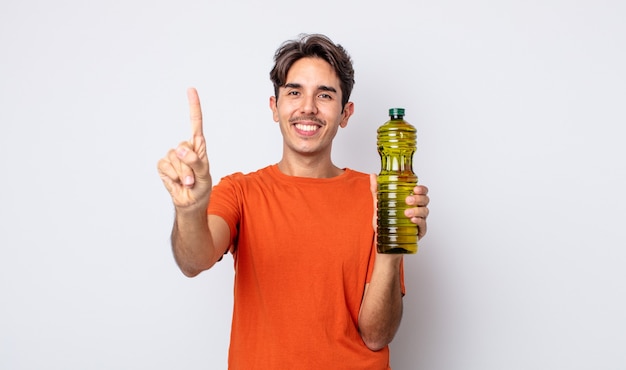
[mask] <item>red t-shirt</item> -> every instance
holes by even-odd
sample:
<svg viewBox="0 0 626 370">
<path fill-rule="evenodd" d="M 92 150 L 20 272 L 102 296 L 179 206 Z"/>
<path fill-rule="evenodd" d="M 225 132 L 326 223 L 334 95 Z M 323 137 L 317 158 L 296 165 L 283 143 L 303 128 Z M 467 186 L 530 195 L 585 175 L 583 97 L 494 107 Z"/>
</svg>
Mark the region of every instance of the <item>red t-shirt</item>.
<svg viewBox="0 0 626 370">
<path fill-rule="evenodd" d="M 370 279 L 376 254 L 372 219 L 374 210 L 368 175 L 347 169 L 340 176 L 326 179 L 303 178 L 284 175 L 273 165 L 246 175 L 239 173 L 224 177 L 212 192 L 208 213 L 222 217 L 230 227 L 235 269 L 234 306 L 229 355 L 229 370 L 272 369 L 352 369 L 389 370 L 389 347 L 376 352 L 369 350 L 362 341 L 358 328 L 358 316 L 366 282 Z"/>
</svg>

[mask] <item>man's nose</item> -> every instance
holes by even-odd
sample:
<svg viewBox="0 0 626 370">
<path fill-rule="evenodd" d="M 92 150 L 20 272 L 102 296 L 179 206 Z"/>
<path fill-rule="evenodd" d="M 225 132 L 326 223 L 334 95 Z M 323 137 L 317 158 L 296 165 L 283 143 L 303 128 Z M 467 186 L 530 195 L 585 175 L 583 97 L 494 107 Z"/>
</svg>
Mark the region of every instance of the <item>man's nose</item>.
<svg viewBox="0 0 626 370">
<path fill-rule="evenodd" d="M 308 96 L 304 96 L 302 100 L 301 101 L 302 103 L 300 108 L 301 112 L 301 114 L 308 115 L 314 115 L 317 113 L 316 96 L 314 95 L 310 95 Z"/>
</svg>

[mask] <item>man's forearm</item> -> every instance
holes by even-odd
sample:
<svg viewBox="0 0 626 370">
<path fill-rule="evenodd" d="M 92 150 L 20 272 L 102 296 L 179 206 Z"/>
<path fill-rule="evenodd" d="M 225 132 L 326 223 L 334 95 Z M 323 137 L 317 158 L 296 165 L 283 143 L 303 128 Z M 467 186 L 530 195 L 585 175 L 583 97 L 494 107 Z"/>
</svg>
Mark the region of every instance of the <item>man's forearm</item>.
<svg viewBox="0 0 626 370">
<path fill-rule="evenodd" d="M 359 327 L 361 336 L 367 347 L 375 351 L 380 350 L 390 343 L 398 329 L 401 320 L 403 304 L 400 277 L 400 264 L 402 259 L 402 255 L 390 255 L 381 254 L 377 255 L 372 278 L 366 289 L 359 317 Z"/>
<path fill-rule="evenodd" d="M 174 256 L 177 263 L 182 272 L 188 277 L 192 277 L 209 268 L 214 264 L 215 248 L 212 241 L 208 223 L 208 217 L 205 210 L 193 211 L 183 211 L 177 210 L 171 236 L 171 240 Z"/>
</svg>

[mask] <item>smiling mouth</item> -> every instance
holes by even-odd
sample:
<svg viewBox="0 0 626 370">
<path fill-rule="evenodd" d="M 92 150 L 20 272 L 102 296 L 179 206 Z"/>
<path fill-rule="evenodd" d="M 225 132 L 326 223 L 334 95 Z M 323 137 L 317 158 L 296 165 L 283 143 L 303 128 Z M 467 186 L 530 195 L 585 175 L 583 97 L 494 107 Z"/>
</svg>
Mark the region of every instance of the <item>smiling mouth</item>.
<svg viewBox="0 0 626 370">
<path fill-rule="evenodd" d="M 307 132 L 312 132 L 317 131 L 320 127 L 317 125 L 310 125 L 298 123 L 294 125 L 297 130 Z"/>
<path fill-rule="evenodd" d="M 290 123 L 294 126 L 294 128 L 302 134 L 311 135 L 315 133 L 322 128 L 326 124 L 321 120 L 314 116 L 301 116 L 299 117 L 294 117 L 290 119 Z"/>
</svg>

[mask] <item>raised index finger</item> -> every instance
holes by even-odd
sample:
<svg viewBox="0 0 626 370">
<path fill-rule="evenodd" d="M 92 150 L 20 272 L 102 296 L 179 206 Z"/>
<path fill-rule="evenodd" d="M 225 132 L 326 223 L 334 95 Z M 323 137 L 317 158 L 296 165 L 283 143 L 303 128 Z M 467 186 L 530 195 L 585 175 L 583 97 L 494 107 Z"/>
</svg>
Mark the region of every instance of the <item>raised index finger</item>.
<svg viewBox="0 0 626 370">
<path fill-rule="evenodd" d="M 203 132 L 203 127 L 202 114 L 200 102 L 198 94 L 196 88 L 189 88 L 187 91 L 188 100 L 189 104 L 191 125 L 192 131 L 192 139 L 191 141 L 194 145 L 199 142 L 197 139 L 204 139 Z"/>
</svg>

